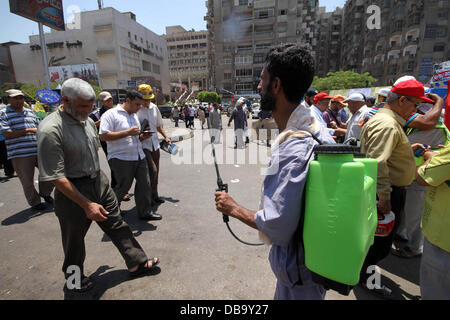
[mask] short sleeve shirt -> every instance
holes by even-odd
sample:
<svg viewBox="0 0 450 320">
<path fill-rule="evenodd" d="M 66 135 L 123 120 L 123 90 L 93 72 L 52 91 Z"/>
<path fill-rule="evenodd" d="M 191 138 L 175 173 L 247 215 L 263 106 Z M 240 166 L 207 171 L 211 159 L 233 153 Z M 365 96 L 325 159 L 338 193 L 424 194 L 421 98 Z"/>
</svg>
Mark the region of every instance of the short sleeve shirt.
<svg viewBox="0 0 450 320">
<path fill-rule="evenodd" d="M 450 147 L 447 147 L 438 155 L 433 158 L 428 165 L 419 169 L 419 175 L 432 187 L 428 187 L 426 196 L 422 221 L 422 227 L 424 235 L 429 242 L 450 253 L 450 163 Z"/>
<path fill-rule="evenodd" d="M 8 106 L 0 111 L 0 135 L 8 131 L 21 131 L 30 128 L 38 128 L 39 124 L 39 120 L 32 110 L 25 108 L 23 113 L 17 112 L 8 105 Z M 6 140 L 7 154 L 9 159 L 33 156 L 37 156 L 37 141 L 36 134 L 29 133 L 21 137 Z"/>
<path fill-rule="evenodd" d="M 85 121 L 80 122 L 72 118 L 59 108 L 58 110 L 45 118 L 39 127 L 37 135 L 38 141 L 38 159 L 40 178 L 41 181 L 52 181 L 64 178 L 79 178 L 91 175 L 100 170 L 98 152 L 100 145 L 97 129 L 93 120 L 89 118 Z"/>
<path fill-rule="evenodd" d="M 102 116 L 99 132 L 100 135 L 111 132 L 118 132 L 126 130 L 136 126 L 141 128 L 137 114 L 130 114 L 121 107 L 123 106 L 119 105 L 117 107 L 109 110 Z M 145 153 L 144 155 L 142 144 L 138 136 L 130 136 L 114 141 L 107 141 L 108 153 L 108 160 L 115 158 L 124 161 L 137 161 L 140 159 L 145 159 Z"/>
<path fill-rule="evenodd" d="M 163 122 L 161 114 L 158 107 L 154 104 L 150 104 L 149 108 L 142 107 L 137 114 L 141 125 L 145 118 L 149 123 L 150 127 L 150 131 L 154 133 L 149 139 L 142 141 L 143 148 L 151 151 L 155 151 L 160 148 L 157 128 L 163 126 Z"/>
</svg>

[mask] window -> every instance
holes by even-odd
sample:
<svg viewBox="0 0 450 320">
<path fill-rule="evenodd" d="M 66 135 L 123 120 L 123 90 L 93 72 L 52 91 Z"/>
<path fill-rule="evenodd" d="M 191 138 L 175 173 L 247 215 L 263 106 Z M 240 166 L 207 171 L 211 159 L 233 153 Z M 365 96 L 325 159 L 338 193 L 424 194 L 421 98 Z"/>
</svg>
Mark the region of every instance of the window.
<svg viewBox="0 0 450 320">
<path fill-rule="evenodd" d="M 264 54 L 255 54 L 253 58 L 253 63 L 257 64 L 258 63 L 264 63 Z"/>
<path fill-rule="evenodd" d="M 236 57 L 235 58 L 235 64 L 251 64 L 252 62 L 252 57 L 250 56 L 238 56 Z"/>
<path fill-rule="evenodd" d="M 440 38 L 444 38 L 447 37 L 447 27 L 438 27 L 436 31 L 436 37 Z"/>
<path fill-rule="evenodd" d="M 144 71 L 150 72 L 152 71 L 151 67 L 151 63 L 144 60 L 142 60 L 142 66 Z"/>
<path fill-rule="evenodd" d="M 160 66 L 156 64 L 152 64 L 153 73 L 158 74 L 160 74 Z"/>
<path fill-rule="evenodd" d="M 237 69 L 236 72 L 236 77 L 251 77 L 252 75 L 252 69 Z"/>
<path fill-rule="evenodd" d="M 262 19 L 272 17 L 274 16 L 274 9 L 265 9 L 261 10 L 255 11 L 254 16 L 256 19 Z"/>
<path fill-rule="evenodd" d="M 279 15 L 287 15 L 287 10 L 285 9 L 283 9 L 279 11 Z"/>
<path fill-rule="evenodd" d="M 247 6 L 249 2 L 248 0 L 239 0 L 239 6 Z"/>
<path fill-rule="evenodd" d="M 231 80 L 232 74 L 231 72 L 224 72 L 224 79 L 227 80 Z"/>
<path fill-rule="evenodd" d="M 445 51 L 445 43 L 438 43 L 434 45 L 434 47 L 433 51 L 436 52 L 441 52 Z"/>
</svg>

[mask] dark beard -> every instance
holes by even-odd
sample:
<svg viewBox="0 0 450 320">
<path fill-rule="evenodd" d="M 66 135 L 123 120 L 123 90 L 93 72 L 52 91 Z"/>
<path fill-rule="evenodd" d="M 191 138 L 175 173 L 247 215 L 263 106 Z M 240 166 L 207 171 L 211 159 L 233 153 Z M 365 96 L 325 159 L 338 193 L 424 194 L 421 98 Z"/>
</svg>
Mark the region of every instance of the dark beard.
<svg viewBox="0 0 450 320">
<path fill-rule="evenodd" d="M 268 91 L 261 97 L 261 110 L 266 111 L 274 111 L 275 109 L 275 100 L 271 91 L 272 90 Z M 271 85 L 269 84 L 268 88 L 271 88 Z"/>
</svg>

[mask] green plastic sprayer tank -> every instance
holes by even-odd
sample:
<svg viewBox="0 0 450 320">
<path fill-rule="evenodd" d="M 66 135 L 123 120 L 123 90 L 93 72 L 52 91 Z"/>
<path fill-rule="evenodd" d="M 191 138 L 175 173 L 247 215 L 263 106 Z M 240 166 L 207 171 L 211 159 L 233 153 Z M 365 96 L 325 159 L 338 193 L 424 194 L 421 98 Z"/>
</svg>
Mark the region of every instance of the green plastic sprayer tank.
<svg viewBox="0 0 450 320">
<path fill-rule="evenodd" d="M 345 145 L 317 146 L 315 150 L 316 160 L 311 162 L 306 186 L 305 213 L 303 235 L 306 265 L 308 269 L 321 276 L 346 285 L 356 285 L 359 281 L 361 268 L 370 247 L 373 243 L 378 219 L 376 201 L 377 171 L 377 160 L 354 157 L 360 152 L 357 148 Z"/>
</svg>

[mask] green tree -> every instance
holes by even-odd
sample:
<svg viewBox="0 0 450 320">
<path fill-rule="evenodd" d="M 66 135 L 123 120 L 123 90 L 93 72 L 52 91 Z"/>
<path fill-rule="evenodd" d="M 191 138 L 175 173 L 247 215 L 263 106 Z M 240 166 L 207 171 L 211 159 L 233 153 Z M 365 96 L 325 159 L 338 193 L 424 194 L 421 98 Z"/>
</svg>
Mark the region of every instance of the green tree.
<svg viewBox="0 0 450 320">
<path fill-rule="evenodd" d="M 378 80 L 371 76 L 368 72 L 361 74 L 349 71 L 337 71 L 339 72 L 329 73 L 328 72 L 327 77 L 321 78 L 316 76 L 311 87 L 315 88 L 319 91 L 325 91 L 358 88 L 363 88 L 370 87 Z"/>
<path fill-rule="evenodd" d="M 209 92 L 203 91 L 198 93 L 198 99 L 200 102 L 215 103 L 220 103 L 221 99 L 219 95 L 215 92 Z"/>
</svg>

